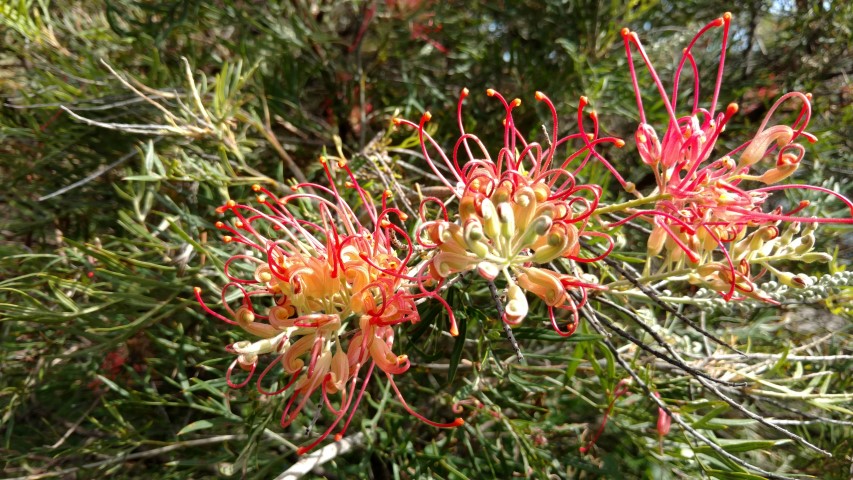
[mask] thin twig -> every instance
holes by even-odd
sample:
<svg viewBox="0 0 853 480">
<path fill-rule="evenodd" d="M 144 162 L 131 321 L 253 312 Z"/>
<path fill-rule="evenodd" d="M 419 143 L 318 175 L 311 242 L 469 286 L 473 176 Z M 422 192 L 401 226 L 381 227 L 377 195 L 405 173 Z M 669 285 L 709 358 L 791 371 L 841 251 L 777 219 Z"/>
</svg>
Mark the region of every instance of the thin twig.
<svg viewBox="0 0 853 480">
<path fill-rule="evenodd" d="M 688 366 L 682 357 L 651 328 L 629 310 L 605 299 L 599 296 L 596 300 L 620 311 L 633 320 L 645 331 L 651 335 L 672 357 L 667 359 L 665 355 L 650 348 L 645 343 L 609 322 L 607 326 L 636 345 L 661 359 L 690 373 L 724 385 L 733 386 L 746 386 L 745 382 L 730 382 L 718 379 L 697 369 Z M 601 317 L 598 319 L 605 321 Z"/>
<path fill-rule="evenodd" d="M 46 195 L 42 196 L 37 199 L 40 202 L 65 194 L 69 191 L 86 184 L 113 169 L 123 164 L 137 153 L 135 148 L 129 152 L 110 164 L 103 167 L 88 175 L 82 179 Z"/>
<path fill-rule="evenodd" d="M 835 355 L 810 356 L 798 355 L 768 354 L 770 353 L 751 353 L 746 355 L 746 359 L 765 360 L 781 360 L 811 362 L 822 362 L 845 361 L 853 360 L 853 355 L 842 355 L 844 354 Z M 706 358 L 710 361 L 717 360 L 725 360 L 742 359 L 745 357 L 738 355 L 727 355 L 713 355 Z"/>
<path fill-rule="evenodd" d="M 504 320 L 505 314 L 504 307 L 501 301 L 496 287 L 493 281 L 487 279 L 487 283 L 493 300 L 498 311 L 499 320 L 507 337 L 515 352 L 517 358 L 520 363 L 524 362 L 524 357 L 516 339 L 515 338 L 511 328 Z"/>
<path fill-rule="evenodd" d="M 769 398 L 743 394 L 744 397 L 751 399 L 754 401 L 758 401 L 770 404 L 786 411 L 798 414 L 805 418 L 818 422 L 822 422 L 842 425 L 853 426 L 853 421 L 844 421 L 812 414 L 802 411 L 801 409 L 793 408 L 781 402 Z"/>
<path fill-rule="evenodd" d="M 123 454 L 104 460 L 90 463 L 77 467 L 72 467 L 55 471 L 18 477 L 3 479 L 4 480 L 35 480 L 72 474 L 78 471 L 97 468 L 143 458 L 149 458 L 183 448 L 200 446 L 242 439 L 247 435 L 220 435 L 212 437 L 201 439 L 179 442 L 162 447 L 135 453 Z"/>
<path fill-rule="evenodd" d="M 813 444 L 804 438 L 777 425 L 768 421 L 763 417 L 754 413 L 733 399 L 723 393 L 720 389 L 701 378 L 696 379 L 706 388 L 710 390 L 719 398 L 748 417 L 798 442 L 807 447 L 828 457 L 832 457 L 831 453 Z"/>
<path fill-rule="evenodd" d="M 745 353 L 729 345 L 706 330 L 696 323 L 689 319 L 670 305 L 660 299 L 653 290 L 639 282 L 635 276 L 622 267 L 614 260 L 605 257 L 602 261 L 622 275 L 638 288 L 659 306 L 666 311 L 672 314 L 677 318 L 715 343 L 729 350 L 741 355 L 745 356 Z M 589 245 L 583 245 L 588 249 Z"/>
<path fill-rule="evenodd" d="M 612 322 L 608 321 L 602 314 L 597 314 L 598 321 L 602 322 L 606 327 L 627 340 L 636 345 L 642 350 L 647 352 L 658 358 L 691 374 L 696 377 L 699 377 L 725 385 L 730 386 L 742 386 L 746 384 L 740 382 L 730 382 L 715 378 L 701 371 L 691 367 L 679 359 L 670 357 L 652 348 L 626 331 L 618 327 Z"/>
<path fill-rule="evenodd" d="M 606 333 L 596 320 L 597 314 L 586 304 L 581 311 L 595 330 L 603 336 L 602 340 L 614 356 L 617 362 L 633 379 L 641 387 L 648 398 L 667 414 L 686 431 L 720 455 L 741 466 L 775 480 L 794 480 L 793 478 L 780 475 L 770 472 L 743 460 L 731 454 L 681 419 L 680 415 L 676 414 L 660 399 L 656 397 L 650 388 L 619 354 L 618 350 L 608 338 Z"/>
<path fill-rule="evenodd" d="M 672 359 L 668 359 L 660 353 L 655 351 L 608 321 L 603 315 L 596 313 L 595 315 L 596 319 L 621 336 L 628 339 L 639 346 L 642 349 L 695 375 L 696 380 L 700 382 L 704 387 L 712 392 L 719 398 L 748 417 L 768 427 L 777 431 L 787 437 L 798 442 L 807 447 L 827 456 L 832 457 L 831 453 L 813 444 L 802 437 L 781 427 L 777 424 L 771 423 L 761 416 L 749 410 L 728 396 L 710 382 L 716 382 L 724 385 L 735 386 L 743 386 L 743 383 L 727 382 L 713 378 L 702 372 L 687 366 L 682 362 Z"/>
</svg>

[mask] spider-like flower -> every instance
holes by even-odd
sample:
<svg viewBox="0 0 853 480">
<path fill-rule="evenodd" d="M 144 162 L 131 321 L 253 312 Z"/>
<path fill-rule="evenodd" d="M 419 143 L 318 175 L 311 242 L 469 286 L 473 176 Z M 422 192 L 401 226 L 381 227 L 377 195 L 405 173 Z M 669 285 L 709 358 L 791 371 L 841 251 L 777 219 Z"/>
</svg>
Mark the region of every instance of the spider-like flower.
<svg viewBox="0 0 853 480">
<path fill-rule="evenodd" d="M 739 109 L 735 103 L 729 104 L 724 111 L 717 111 L 731 19 L 731 14 L 727 13 L 703 27 L 684 50 L 674 75 L 672 93 L 668 93 L 650 61 L 636 33 L 624 28 L 622 34 L 641 122 L 635 136 L 640 159 L 653 170 L 657 186 L 651 197 L 657 199 L 654 209 L 637 211 L 614 226 L 638 217 L 650 219 L 653 229 L 648 242 L 649 259 L 665 251 L 663 271 L 688 263 L 701 268 L 691 281 L 715 289 L 730 300 L 736 291 L 743 295 L 769 301 L 769 297 L 758 290 L 750 275 L 751 263 L 767 268 L 767 256 L 756 255 L 756 246 L 779 237 L 779 221 L 850 223 L 851 219 L 805 218 L 793 216 L 809 205 L 804 201 L 788 212 L 778 208 L 770 212 L 764 210 L 765 202 L 773 192 L 788 189 L 804 189 L 824 192 L 839 198 L 853 211 L 853 204 L 843 196 L 822 187 L 794 184 L 779 184 L 797 170 L 805 152 L 800 140 L 816 141 L 815 137 L 805 131 L 811 115 L 810 94 L 795 92 L 784 95 L 772 106 L 753 138 L 724 155 L 715 154 L 715 146 L 726 125 Z M 691 50 L 706 32 L 721 27 L 723 31 L 720 58 L 711 102 L 707 108 L 700 107 L 700 74 Z M 669 121 L 661 138 L 647 120 L 633 60 L 632 45 L 644 62 L 663 101 Z M 677 116 L 680 77 L 688 65 L 693 75 L 692 107 L 687 115 Z M 782 105 L 793 99 L 802 103 L 798 115 L 791 125 L 770 125 L 771 118 Z M 767 157 L 776 159 L 768 168 L 762 160 Z"/>
<path fill-rule="evenodd" d="M 386 204 L 390 193 L 384 191 L 379 210 L 342 158 L 336 165 L 347 172 L 349 188 L 355 189 L 372 228 L 364 226 L 335 186 L 333 165 L 324 157 L 321 161 L 331 187 L 303 183 L 292 188 L 297 192 L 280 198 L 258 185 L 252 186 L 257 195 L 257 207 L 229 201 L 217 211 L 233 215 L 232 223 L 217 222 L 216 227 L 227 232 L 223 241 L 243 245 L 248 252 L 232 256 L 225 264 L 225 274 L 230 281 L 222 290 L 221 298 L 227 317 L 213 311 L 202 302 L 200 287 L 196 289 L 197 299 L 207 312 L 259 339 L 237 341 L 226 348 L 237 356 L 226 373 L 227 384 L 235 389 L 250 383 L 264 355 L 274 356 L 256 379 L 257 390 L 266 396 L 290 392 L 281 420 L 282 428 L 290 425 L 317 391 L 322 392 L 316 408 L 325 407 L 334 417 L 334 421 L 320 437 L 298 451 L 304 453 L 323 441 L 346 417 L 343 427 L 335 436 L 338 440 L 347 428 L 376 366 L 386 375 L 405 408 L 413 415 L 434 426 L 449 427 L 460 425 L 461 419 L 445 424 L 433 423 L 410 409 L 394 383 L 393 377 L 409 369 L 408 356 L 394 353 L 395 325 L 419 321 L 408 264 L 412 254 L 412 243 L 405 230 L 392 223 L 392 215 L 404 222 L 406 214 Z M 291 379 L 274 391 L 266 389 L 264 380 L 277 365 Z M 319 223 L 298 217 L 299 207 L 319 212 Z M 230 379 L 236 366 L 249 372 L 246 379 L 237 384 Z M 250 279 L 234 273 L 235 263 L 254 273 Z M 234 292 L 240 304 L 235 310 L 229 304 L 229 295 Z M 399 244 L 398 235 L 406 240 L 406 245 Z"/>
<path fill-rule="evenodd" d="M 476 271 L 490 282 L 502 274 L 507 284 L 507 299 L 503 321 L 512 325 L 520 323 L 529 312 L 525 291 L 535 294 L 547 304 L 554 329 L 562 335 L 570 335 L 577 326 L 577 310 L 586 300 L 588 288 L 601 288 L 577 269 L 574 275 L 556 271 L 548 265 L 561 258 L 577 262 L 595 262 L 607 255 L 613 246 L 611 237 L 585 229 L 599 202 L 602 189 L 596 185 L 578 185 L 575 177 L 593 156 L 603 163 L 619 178 L 608 162 L 595 151 L 595 146 L 605 143 L 624 144 L 621 140 L 609 137 L 598 138 L 598 117 L 592 113 L 593 132 L 588 134 L 583 129 L 583 110 L 588 100 L 582 97 L 578 113 L 581 132 L 558 138 L 558 120 L 554 105 L 545 94 L 538 91 L 534 97 L 549 108 L 553 118 L 551 135 L 545 147 L 536 142 L 527 142 L 514 123 L 512 111 L 522 103 L 518 98 L 509 102 L 499 93 L 489 88 L 486 95 L 496 98 L 504 106 L 503 145 L 494 160 L 478 136 L 465 131 L 462 118 L 462 105 L 469 92 L 463 88 L 458 102 L 457 115 L 460 136 L 449 158 L 424 128 L 432 115 L 425 113 L 418 124 L 395 118 L 395 124 L 409 126 L 417 130 L 422 151 L 430 168 L 451 192 L 458 203 L 457 215 L 450 216 L 443 202 L 435 197 L 426 198 L 420 208 L 421 224 L 415 237 L 421 246 L 433 251 L 428 274 L 439 283 L 461 272 Z M 579 239 L 594 236 L 603 236 L 610 242 L 607 252 L 593 258 L 581 255 Z M 573 311 L 574 319 L 568 332 L 561 331 L 556 322 L 554 309 Z M 582 141 L 582 148 L 564 158 L 556 156 L 558 149 L 572 141 Z M 427 218 L 426 202 L 436 202 L 441 212 L 438 219 Z M 429 151 L 434 149 L 451 174 L 444 176 Z M 460 155 L 466 160 L 460 165 Z M 571 293 L 578 292 L 577 300 Z"/>
</svg>

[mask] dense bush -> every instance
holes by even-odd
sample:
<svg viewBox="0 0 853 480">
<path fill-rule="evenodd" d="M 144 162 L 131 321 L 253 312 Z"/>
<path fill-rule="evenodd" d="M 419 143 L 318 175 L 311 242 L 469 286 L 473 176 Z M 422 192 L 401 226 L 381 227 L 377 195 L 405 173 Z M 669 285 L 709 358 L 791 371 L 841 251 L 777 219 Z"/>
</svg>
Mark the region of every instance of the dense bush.
<svg viewBox="0 0 853 480">
<path fill-rule="evenodd" d="M 297 447 L 313 441 L 328 421 L 313 404 L 286 430 L 278 426 L 283 400 L 227 387 L 225 373 L 234 357 L 224 347 L 244 338 L 199 308 L 193 287 L 210 292 L 224 284 L 223 263 L 237 251 L 220 240 L 216 209 L 230 199 L 248 203 L 254 183 L 283 195 L 294 182 L 326 182 L 319 156 L 347 158 L 366 187 L 381 192 L 389 181 L 399 204 L 417 205 L 416 183 L 428 194 L 440 194 L 413 130 L 395 127 L 392 118 L 417 119 L 429 109 L 428 133 L 449 150 L 457 139 L 456 98 L 468 86 L 464 124 L 496 151 L 501 146 L 505 109 L 484 92 L 490 87 L 524 103 L 513 112 L 516 126 L 529 139 L 540 138 L 552 115 L 533 93 L 545 92 L 554 102 L 565 132 L 576 132 L 578 100 L 584 94 L 598 115 L 603 135 L 627 139 L 625 148 L 601 148 L 616 170 L 645 193 L 656 181 L 639 157 L 633 141 L 639 118 L 620 29 L 636 30 L 667 85 L 688 40 L 727 7 L 716 2 L 433 2 L 429 1 L 307 2 L 169 1 L 47 2 L 0 3 L 0 88 L 4 103 L 0 117 L 0 329 L 0 427 L 4 473 L 14 478 L 182 478 L 223 477 L 273 478 L 298 462 Z M 502 329 L 488 284 L 470 273 L 443 292 L 458 320 L 460 335 L 450 337 L 445 309 L 433 301 L 419 305 L 420 324 L 398 327 L 398 349 L 408 355 L 413 367 L 396 381 L 415 410 L 443 422 L 464 416 L 465 426 L 438 430 L 407 415 L 386 381 L 371 382 L 344 443 L 352 448 L 313 470 L 330 478 L 505 478 L 521 476 L 568 478 L 746 478 L 803 473 L 823 478 L 849 478 L 851 457 L 851 291 L 849 226 L 830 224 L 817 228 L 815 250 L 833 254 L 829 265 L 784 263 L 779 267 L 815 277 L 807 289 L 787 288 L 769 274 L 759 282 L 782 306 L 749 299 L 725 303 L 717 293 L 681 282 L 658 286 L 658 294 L 634 290 L 630 297 L 591 296 L 592 320 L 582 319 L 576 333 L 565 340 L 551 330 L 543 304 L 534 302 L 524 325 L 512 330 L 526 360 L 521 362 Z M 722 153 L 751 138 L 777 98 L 793 90 L 813 93 L 812 143 L 791 181 L 849 194 L 853 124 L 849 78 L 853 71 L 853 7 L 847 2 L 748 2 L 735 12 L 719 105 L 740 104 L 719 146 Z M 643 226 L 616 234 L 616 248 L 595 275 L 624 283 L 623 265 L 644 266 L 648 233 Z M 720 49 L 719 33 L 711 32 L 692 50 L 704 85 L 714 85 Z M 816 192 L 792 191 L 780 205 L 812 200 L 804 216 L 851 217 L 841 203 Z M 594 162 L 578 178 L 602 187 L 601 200 L 613 205 L 631 198 L 601 163 Z M 691 368 L 747 386 L 720 385 L 649 354 L 656 339 L 658 334 Z M 665 126 L 665 106 L 637 60 L 646 114 Z M 676 424 L 664 435 L 666 418 L 640 383 L 648 384 L 705 442 Z M 750 355 L 731 353 L 697 332 L 685 320 Z M 797 109 L 780 111 L 790 125 Z"/>
</svg>

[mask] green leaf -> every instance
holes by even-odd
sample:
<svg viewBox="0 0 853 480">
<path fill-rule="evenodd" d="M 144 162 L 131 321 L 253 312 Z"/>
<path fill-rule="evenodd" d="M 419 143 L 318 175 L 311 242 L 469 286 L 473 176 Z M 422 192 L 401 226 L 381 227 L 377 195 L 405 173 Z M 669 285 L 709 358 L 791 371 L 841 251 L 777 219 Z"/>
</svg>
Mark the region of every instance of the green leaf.
<svg viewBox="0 0 853 480">
<path fill-rule="evenodd" d="M 764 480 L 764 477 L 742 472 L 732 472 L 717 470 L 706 470 L 706 473 L 712 477 L 724 480 Z"/>
<path fill-rule="evenodd" d="M 181 435 L 192 432 L 196 431 L 210 428 L 215 426 L 213 422 L 208 420 L 200 420 L 189 424 L 182 428 L 176 435 Z"/>
<path fill-rule="evenodd" d="M 740 453 L 755 450 L 760 450 L 769 449 L 781 444 L 787 443 L 791 440 L 741 440 L 719 439 L 718 444 L 722 449 L 729 453 Z M 695 452 L 708 454 L 715 451 L 710 446 L 704 445 L 694 449 Z"/>
<path fill-rule="evenodd" d="M 724 412 L 728 411 L 730 408 L 728 404 L 722 404 L 713 409 L 701 418 L 695 422 L 692 426 L 697 429 L 707 428 L 709 422 Z"/>
<path fill-rule="evenodd" d="M 457 322 L 459 333 L 454 342 L 449 361 L 448 376 L 448 384 L 454 380 L 464 349 L 468 323 L 468 314 L 457 316 Z"/>
</svg>

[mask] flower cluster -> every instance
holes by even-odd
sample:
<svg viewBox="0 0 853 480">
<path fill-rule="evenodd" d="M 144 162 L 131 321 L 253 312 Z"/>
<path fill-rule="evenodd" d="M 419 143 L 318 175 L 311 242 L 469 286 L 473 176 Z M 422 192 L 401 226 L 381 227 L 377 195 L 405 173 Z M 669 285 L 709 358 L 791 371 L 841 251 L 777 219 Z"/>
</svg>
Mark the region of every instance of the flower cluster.
<svg viewBox="0 0 853 480">
<path fill-rule="evenodd" d="M 806 151 L 800 140 L 816 141 L 815 137 L 805 131 L 811 115 L 810 95 L 797 92 L 785 94 L 772 106 L 752 139 L 722 155 L 715 153 L 715 146 L 726 125 L 738 111 L 738 104 L 729 104 L 724 111 L 717 111 L 724 68 L 731 14 L 727 13 L 701 29 L 684 50 L 674 75 L 672 92 L 668 93 L 648 57 L 636 33 L 623 28 L 622 33 L 641 122 L 635 136 L 640 159 L 652 169 L 658 187 L 648 198 L 655 202 L 654 209 L 635 211 L 616 226 L 638 217 L 649 219 L 654 225 L 648 241 L 649 258 L 645 274 L 649 273 L 652 258 L 663 253 L 663 264 L 658 274 L 687 267 L 695 269 L 690 281 L 720 292 L 728 301 L 736 292 L 744 296 L 771 302 L 769 297 L 758 289 L 751 274 L 753 264 L 774 271 L 767 261 L 780 259 L 768 254 L 779 234 L 779 222 L 789 221 L 812 223 L 849 223 L 850 219 L 802 218 L 794 215 L 809 205 L 806 200 L 787 212 L 780 207 L 766 212 L 765 205 L 772 192 L 790 189 L 816 190 L 840 198 L 853 212 L 853 204 L 841 195 L 821 187 L 795 184 L 778 184 L 796 171 Z M 700 106 L 700 76 L 692 50 L 703 35 L 715 28 L 723 28 L 720 59 L 710 105 L 706 109 Z M 662 138 L 647 121 L 638 79 L 634 66 L 632 47 L 636 50 L 647 68 L 669 116 Z M 679 117 L 677 113 L 681 75 L 689 65 L 693 78 L 693 100 L 689 114 Z M 770 125 L 771 119 L 780 107 L 791 100 L 799 100 L 801 106 L 793 124 Z M 789 243 L 797 232 L 789 229 L 785 243 Z M 763 166 L 766 157 L 775 159 L 770 166 Z M 807 253 L 811 247 L 802 246 L 797 253 Z"/>
<path fill-rule="evenodd" d="M 503 123 L 503 145 L 494 159 L 478 136 L 465 131 L 462 115 L 462 105 L 470 91 L 463 89 L 458 100 L 457 115 L 460 136 L 449 157 L 424 129 L 431 116 L 427 111 L 418 124 L 395 118 L 395 124 L 409 126 L 416 129 L 423 154 L 431 169 L 448 189 L 457 203 L 458 213 L 451 218 L 443 200 L 433 197 L 425 199 L 420 208 L 421 223 L 416 234 L 418 245 L 434 252 L 429 263 L 429 275 L 438 282 L 463 272 L 474 271 L 490 282 L 502 275 L 507 285 L 507 299 L 503 320 L 511 325 L 518 325 L 528 313 L 528 303 L 524 291 L 531 292 L 547 304 L 554 329 L 562 335 L 569 336 L 577 326 L 577 310 L 586 302 L 587 290 L 599 288 L 594 277 L 579 270 L 574 274 L 560 272 L 548 266 L 560 258 L 581 263 L 596 262 L 608 254 L 613 246 L 612 239 L 605 234 L 586 229 L 599 203 L 602 191 L 600 186 L 577 184 L 576 175 L 593 156 L 611 167 L 595 149 L 598 144 L 611 143 L 621 147 L 625 143 L 613 137 L 598 137 L 598 117 L 592 113 L 593 133 L 584 133 L 582 112 L 587 100 L 582 98 L 578 113 L 581 132 L 558 138 L 559 127 L 555 107 L 545 94 L 537 92 L 534 98 L 548 106 L 553 118 L 551 141 L 544 147 L 538 142 L 527 142 L 514 123 L 512 110 L 522 104 L 520 98 L 509 102 L 492 88 L 485 93 L 501 102 L 505 112 Z M 591 257 L 581 255 L 581 237 L 605 237 L 610 245 L 604 253 Z M 570 310 L 574 315 L 568 331 L 562 331 L 556 323 L 555 309 Z M 572 141 L 581 141 L 583 146 L 566 158 L 556 157 L 558 148 Z M 450 179 L 443 174 L 429 152 L 435 150 L 451 175 Z M 437 219 L 430 218 L 425 205 L 431 202 L 439 205 L 440 213 Z M 460 165 L 460 155 L 466 160 Z"/>
<path fill-rule="evenodd" d="M 753 270 L 773 273 L 784 286 L 806 287 L 811 277 L 784 272 L 772 264 L 779 261 L 829 261 L 829 255 L 813 251 L 817 223 L 853 223 L 853 219 L 806 218 L 795 215 L 809 205 L 805 201 L 788 211 L 767 208 L 772 193 L 795 188 L 820 192 L 839 198 L 853 213 L 853 201 L 822 187 L 781 183 L 796 171 L 805 153 L 801 140 L 816 141 L 806 130 L 811 114 L 810 95 L 797 92 L 786 94 L 773 105 L 753 138 L 721 156 L 715 150 L 721 134 L 738 109 L 735 103 L 717 112 L 731 17 L 729 13 L 703 27 L 683 52 L 668 94 L 635 32 L 622 31 L 641 122 L 635 136 L 640 161 L 652 170 L 657 188 L 645 197 L 596 149 L 603 145 L 625 146 L 623 140 L 600 135 L 597 113 L 584 114 L 588 101 L 582 96 L 577 109 L 577 133 L 561 134 L 555 104 L 542 92 L 534 94 L 553 117 L 543 143 L 528 140 L 516 124 L 512 112 L 522 104 L 520 98 L 509 101 L 492 88 L 485 92 L 502 105 L 502 145 L 494 156 L 477 135 L 466 131 L 461 110 L 469 91 L 462 89 L 456 110 L 459 136 L 449 155 L 425 129 L 432 116 L 427 111 L 417 123 L 395 117 L 393 124 L 414 130 L 424 159 L 447 192 L 446 198 L 423 197 L 414 226 L 407 226 L 408 215 L 389 205 L 390 191 L 383 191 L 379 201 L 361 185 L 344 158 L 320 158 L 329 185 L 300 184 L 282 198 L 256 184 L 257 206 L 228 202 L 218 210 L 232 219 L 216 223 L 226 243 L 239 245 L 242 251 L 225 262 L 224 272 L 229 280 L 220 293 L 226 316 L 207 308 L 197 287 L 196 296 L 207 312 L 253 337 L 227 346 L 235 357 L 225 376 L 229 387 L 240 388 L 255 379 L 258 391 L 265 395 L 289 395 L 280 423 L 289 426 L 316 395 L 316 408 L 328 410 L 334 420 L 321 436 L 300 450 L 301 454 L 319 444 L 343 422 L 336 439 L 346 430 L 376 368 L 387 377 L 406 411 L 437 428 L 462 425 L 462 419 L 440 424 L 428 420 L 408 407 L 393 379 L 410 368 L 408 357 L 394 352 L 397 326 L 419 322 L 418 302 L 432 299 L 448 310 L 450 335 L 459 335 L 452 307 L 440 296 L 450 282 L 469 271 L 485 279 L 496 298 L 496 282 L 505 285 L 506 302 L 498 298 L 498 311 L 506 325 L 519 325 L 529 314 L 528 292 L 546 305 L 553 329 L 562 336 L 572 335 L 580 323 L 579 310 L 586 305 L 591 291 L 607 291 L 590 265 L 604 261 L 616 245 L 609 230 L 639 218 L 653 224 L 647 241 L 648 259 L 642 282 L 679 276 L 731 299 L 736 295 L 773 302 L 757 285 Z M 722 47 L 711 104 L 701 108 L 699 72 L 692 50 L 703 35 L 716 28 L 723 28 Z M 662 99 L 669 119 L 661 137 L 647 120 L 632 52 L 638 52 Z M 602 207 L 602 186 L 579 182 L 590 162 L 602 164 L 635 200 Z M 686 116 L 677 116 L 680 77 L 687 67 L 693 73 L 692 106 Z M 771 125 L 771 118 L 789 100 L 799 101 L 798 115 L 792 124 Z M 669 431 L 671 417 L 661 408 L 657 428 L 661 437 Z M 629 389 L 620 381 L 608 410 Z M 231 381 L 236 366 L 249 373 L 243 381 Z M 606 224 L 604 214 L 624 214 L 621 220 Z M 345 175 L 346 191 L 338 189 L 336 175 Z M 564 328 L 559 327 L 558 313 L 570 316 Z M 657 272 L 651 274 L 653 259 L 663 257 Z"/>
<path fill-rule="evenodd" d="M 238 341 L 227 347 L 236 357 L 225 375 L 228 385 L 237 389 L 250 383 L 264 355 L 273 355 L 256 379 L 257 390 L 264 395 L 290 394 L 280 422 L 283 427 L 293 422 L 318 389 L 321 395 L 320 404 L 333 414 L 335 420 L 316 441 L 300 449 L 301 454 L 317 445 L 347 417 L 337 439 L 347 428 L 376 367 L 387 376 L 404 407 L 415 416 L 437 427 L 451 427 L 461 424 L 460 419 L 444 424 L 429 421 L 410 409 L 394 383 L 393 377 L 409 369 L 409 359 L 393 352 L 396 325 L 419 321 L 408 264 L 412 254 L 411 242 L 405 230 L 393 223 L 392 217 L 405 222 L 406 214 L 386 204 L 390 193 L 384 191 L 379 209 L 342 158 L 335 163 L 320 159 L 329 179 L 329 188 L 312 183 L 293 186 L 297 192 L 280 198 L 258 185 L 253 186 L 258 206 L 243 205 L 229 200 L 218 212 L 232 214 L 232 223 L 217 222 L 216 227 L 228 233 L 222 239 L 227 243 L 240 244 L 246 251 L 231 257 L 224 266 L 228 281 L 220 295 L 227 317 L 211 310 L 203 302 L 200 288 L 195 289 L 198 301 L 212 315 L 258 339 Z M 335 165 L 349 176 L 348 186 L 356 191 L 371 228 L 364 226 L 335 186 Z M 273 379 L 280 387 L 274 391 L 264 386 L 265 380 L 277 366 L 289 380 Z M 298 206 L 312 206 L 319 214 L 319 222 L 297 217 Z M 246 379 L 238 383 L 232 381 L 232 371 L 238 366 L 249 373 Z M 229 301 L 230 293 L 235 291 L 239 306 L 232 309 Z M 239 266 L 253 274 L 247 279 L 234 272 Z M 398 235 L 409 243 L 401 246 Z"/>
</svg>

